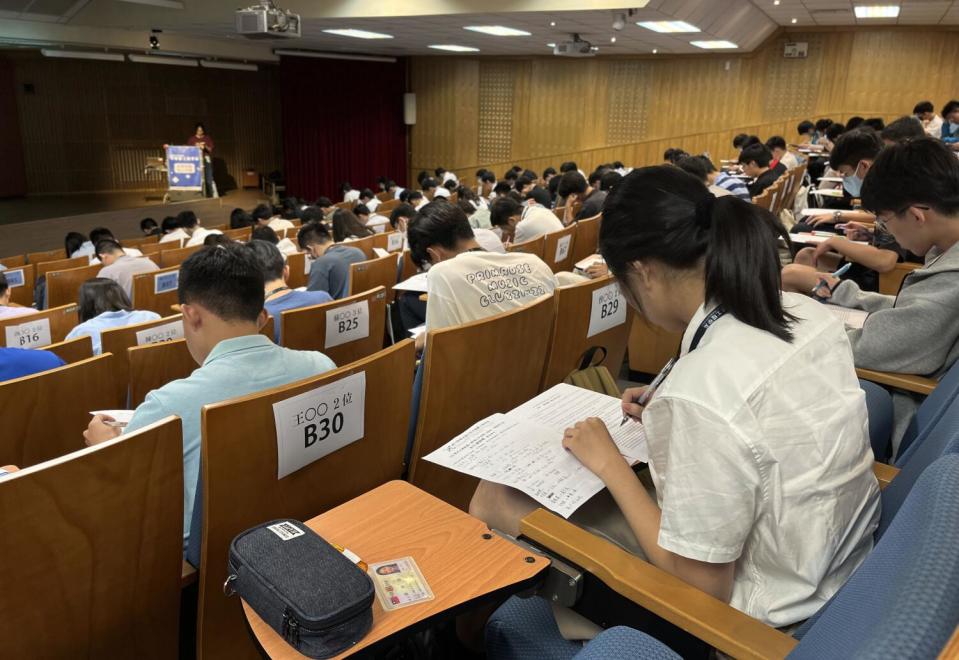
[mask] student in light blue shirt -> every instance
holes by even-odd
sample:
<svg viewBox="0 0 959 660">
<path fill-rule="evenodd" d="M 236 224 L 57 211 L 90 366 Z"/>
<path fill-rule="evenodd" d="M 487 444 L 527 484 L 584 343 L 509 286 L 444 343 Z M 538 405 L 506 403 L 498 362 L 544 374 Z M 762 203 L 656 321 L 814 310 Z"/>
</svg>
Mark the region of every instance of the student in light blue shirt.
<svg viewBox="0 0 959 660">
<path fill-rule="evenodd" d="M 262 240 L 252 240 L 247 245 L 255 257 L 264 277 L 265 285 L 265 311 L 274 318 L 274 339 L 277 344 L 281 344 L 281 329 L 280 318 L 283 311 L 331 302 L 333 298 L 325 291 L 300 291 L 291 289 L 286 283 L 289 273 L 289 268 L 278 248 L 270 242 Z"/>
<path fill-rule="evenodd" d="M 300 248 L 310 253 L 314 260 L 309 273 L 308 291 L 327 291 L 335 300 L 349 296 L 349 281 L 350 265 L 368 259 L 362 250 L 344 243 L 334 243 L 329 231 L 325 226 L 317 222 L 311 222 L 302 226 L 298 234 L 298 240 Z"/>
<path fill-rule="evenodd" d="M 205 405 L 261 391 L 318 375 L 334 368 L 334 363 L 322 353 L 281 348 L 258 332 L 266 320 L 263 276 L 249 248 L 238 243 L 206 247 L 190 256 L 181 266 L 178 295 L 183 315 L 184 333 L 188 349 L 200 367 L 187 378 L 173 381 L 150 393 L 137 409 L 123 433 L 136 430 L 174 414 L 182 419 L 184 464 L 184 549 L 188 544 L 199 479 L 201 435 L 201 410 Z M 100 416 L 93 418 L 84 436 L 88 445 L 115 438 L 121 431 L 108 427 Z M 189 544 L 188 559 L 197 560 L 199 543 Z"/>
<path fill-rule="evenodd" d="M 101 338 L 101 331 L 160 319 L 160 315 L 154 312 L 133 310 L 132 305 L 126 293 L 116 281 L 105 278 L 92 278 L 81 285 L 78 303 L 78 313 L 80 324 L 73 328 L 65 338 L 69 340 L 81 336 L 91 336 L 94 356 L 102 353 Z"/>
</svg>

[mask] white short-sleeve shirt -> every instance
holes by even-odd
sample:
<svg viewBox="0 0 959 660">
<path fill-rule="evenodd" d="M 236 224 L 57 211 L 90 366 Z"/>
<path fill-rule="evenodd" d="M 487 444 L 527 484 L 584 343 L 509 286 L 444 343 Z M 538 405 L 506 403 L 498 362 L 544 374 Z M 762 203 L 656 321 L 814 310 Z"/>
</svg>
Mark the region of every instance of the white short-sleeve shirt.
<svg viewBox="0 0 959 660">
<path fill-rule="evenodd" d="M 427 278 L 428 296 L 426 319 L 426 328 L 435 330 L 485 318 L 529 304 L 545 295 L 551 295 L 558 285 L 557 279 L 545 262 L 534 255 L 520 252 L 498 253 L 483 251 L 470 251 L 433 265 Z"/>
<path fill-rule="evenodd" d="M 552 211 L 541 206 L 524 206 L 520 222 L 516 224 L 514 243 L 521 243 L 538 238 L 543 235 L 564 229 L 563 224 Z"/>
<path fill-rule="evenodd" d="M 650 467 L 662 513 L 658 544 L 681 556 L 711 563 L 737 562 L 730 605 L 770 625 L 780 627 L 798 622 L 814 614 L 841 586 L 871 550 L 880 512 L 879 488 L 872 467 L 865 402 L 854 369 L 852 354 L 842 323 L 818 303 L 800 294 L 783 294 L 785 308 L 799 319 L 792 327 L 794 338 L 790 343 L 745 324 L 727 313 L 710 327 L 695 350 L 688 352 L 693 335 L 708 311 L 702 307 L 692 319 L 682 340 L 682 356 L 643 413 L 650 454 Z"/>
</svg>

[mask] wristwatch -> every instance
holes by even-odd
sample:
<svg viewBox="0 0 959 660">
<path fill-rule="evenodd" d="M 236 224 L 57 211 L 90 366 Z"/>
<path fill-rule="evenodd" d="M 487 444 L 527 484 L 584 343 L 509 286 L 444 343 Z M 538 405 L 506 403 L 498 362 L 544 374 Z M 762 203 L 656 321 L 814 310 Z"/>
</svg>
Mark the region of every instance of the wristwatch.
<svg viewBox="0 0 959 660">
<path fill-rule="evenodd" d="M 833 213 L 833 219 L 834 223 L 839 223 L 841 219 L 842 215 L 841 211 L 838 210 Z"/>
</svg>

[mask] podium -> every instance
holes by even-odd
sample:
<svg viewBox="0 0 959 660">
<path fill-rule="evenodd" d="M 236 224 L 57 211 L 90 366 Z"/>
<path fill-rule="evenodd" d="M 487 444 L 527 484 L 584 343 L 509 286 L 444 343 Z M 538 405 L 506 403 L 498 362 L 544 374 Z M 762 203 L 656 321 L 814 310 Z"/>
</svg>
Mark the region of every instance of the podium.
<svg viewBox="0 0 959 660">
<path fill-rule="evenodd" d="M 185 145 L 167 145 L 165 157 L 167 173 L 168 189 L 164 197 L 164 203 L 200 199 L 204 198 L 203 190 L 205 161 L 203 155 L 203 151 L 200 147 Z"/>
</svg>

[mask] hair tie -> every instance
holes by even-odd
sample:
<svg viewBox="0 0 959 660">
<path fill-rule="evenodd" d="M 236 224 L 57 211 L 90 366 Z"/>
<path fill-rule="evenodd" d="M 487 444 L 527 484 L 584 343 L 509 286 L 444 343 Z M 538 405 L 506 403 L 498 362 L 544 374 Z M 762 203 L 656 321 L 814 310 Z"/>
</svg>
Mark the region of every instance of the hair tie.
<svg viewBox="0 0 959 660">
<path fill-rule="evenodd" d="M 707 231 L 712 225 L 712 215 L 714 202 L 716 198 L 711 194 L 707 194 L 701 201 L 696 204 L 695 213 L 695 221 L 698 226 Z"/>
</svg>

